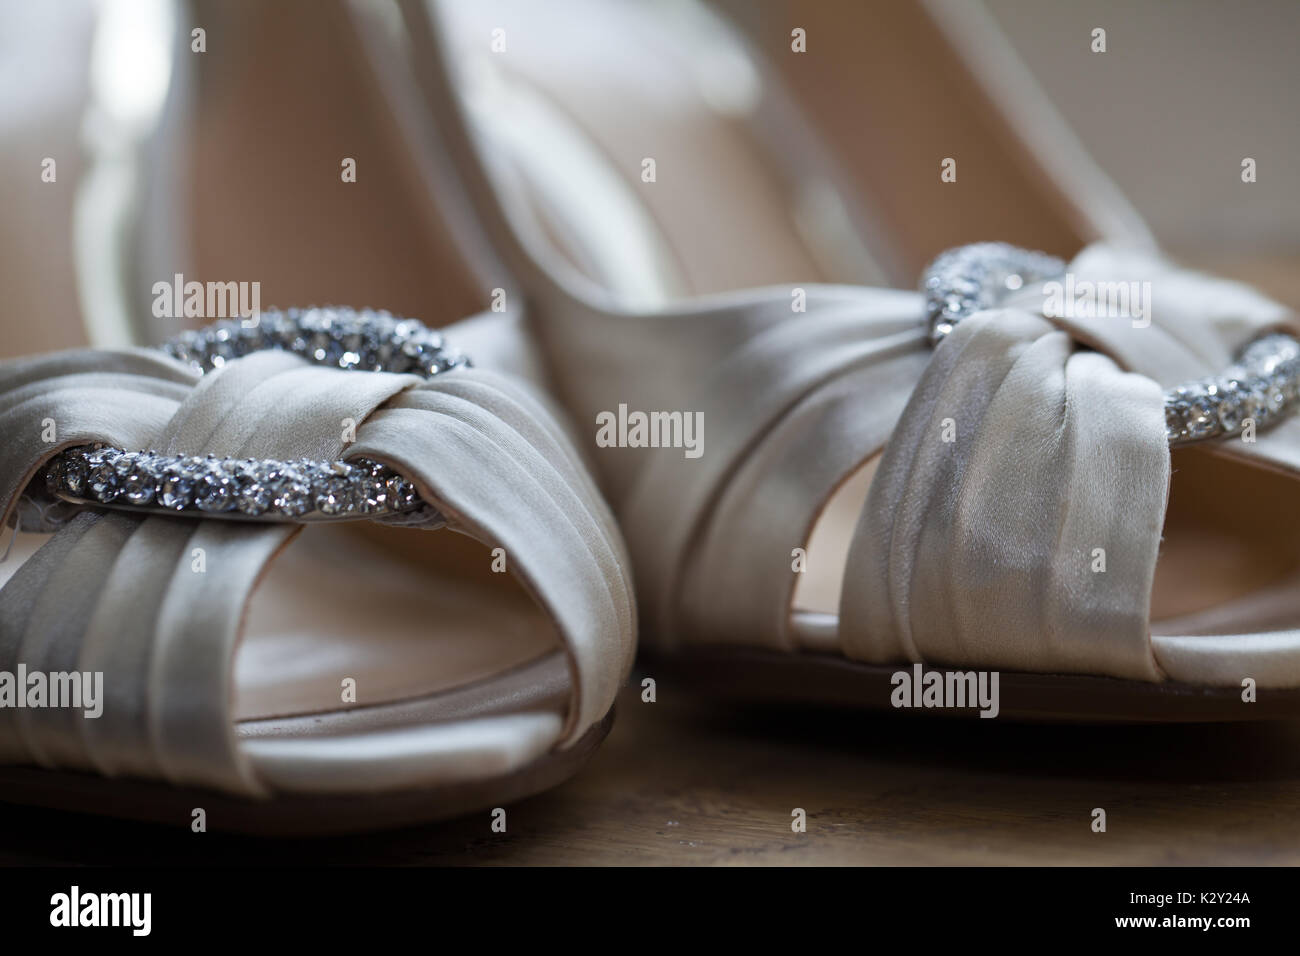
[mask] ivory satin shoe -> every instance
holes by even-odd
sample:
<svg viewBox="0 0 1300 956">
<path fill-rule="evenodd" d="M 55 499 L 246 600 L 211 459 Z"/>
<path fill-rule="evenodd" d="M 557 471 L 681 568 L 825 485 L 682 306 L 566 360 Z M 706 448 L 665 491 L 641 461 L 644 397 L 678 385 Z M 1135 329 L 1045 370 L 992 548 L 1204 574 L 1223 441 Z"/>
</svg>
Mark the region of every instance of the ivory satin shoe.
<svg viewBox="0 0 1300 956">
<path fill-rule="evenodd" d="M 1300 535 L 1296 317 L 1248 288 L 1179 270 L 1159 257 L 1124 201 L 1081 152 L 1048 169 L 985 108 L 958 130 L 967 148 L 984 141 L 1020 163 L 989 176 L 1047 252 L 988 242 L 937 256 L 930 230 L 850 230 L 860 281 L 896 281 L 908 262 L 925 262 L 917 292 L 828 283 L 827 245 L 800 216 L 797 183 L 832 183 L 827 151 L 793 116 L 779 82 L 716 17 L 688 3 L 693 19 L 666 19 L 650 4 L 467 5 L 404 1 L 410 67 L 496 250 L 522 287 L 559 396 L 581 430 L 631 549 L 645 642 L 707 691 L 893 707 L 914 666 L 1000 677 L 1000 714 L 1041 719 L 1238 720 L 1300 714 Z M 897 66 L 890 88 L 855 90 L 876 102 L 903 88 L 965 103 L 926 56 Z M 934 153 L 932 187 L 916 191 L 917 211 L 943 208 L 943 154 Z M 910 30 L 936 32 L 935 6 L 905 4 Z M 1113 309 L 1096 292 L 1134 292 Z M 961 63 L 955 50 L 936 46 L 944 63 Z"/>
<path fill-rule="evenodd" d="M 571 437 L 541 387 L 540 363 L 519 317 L 488 312 L 441 331 L 376 309 L 269 307 L 320 282 L 324 295 L 424 303 L 435 319 L 488 291 L 448 243 L 439 210 L 414 203 L 402 188 L 407 146 L 384 123 L 381 104 L 354 73 L 344 84 L 350 100 L 314 88 L 303 71 L 322 72 L 321 85 L 358 55 L 337 8 L 283 5 L 246 31 L 254 7 L 207 8 L 204 22 L 215 42 L 203 60 L 192 55 L 185 7 L 168 23 L 149 23 L 175 51 L 151 115 L 125 125 L 111 89 L 98 91 L 93 159 L 78 205 L 78 250 L 86 337 L 99 345 L 0 361 L 0 511 L 9 549 L 0 574 L 0 799 L 191 826 L 202 809 L 205 827 L 271 833 L 318 833 L 385 828 L 508 805 L 575 774 L 607 732 L 636 648 L 630 570 L 621 537 Z M 195 284 L 202 312 L 213 287 L 230 279 L 236 303 L 252 281 L 266 305 L 206 324 L 185 312 Z M 232 51 L 277 45 L 261 106 L 246 97 L 247 64 Z M 360 151 L 360 192 L 346 193 L 337 155 L 310 146 L 338 134 Z M 286 219 L 314 205 L 357 233 L 346 237 Z M 271 154 L 250 148 L 274 122 L 285 137 Z M 385 251 L 371 244 L 379 220 L 392 232 Z M 407 256 L 424 270 L 401 281 Z M 248 161 L 218 173 L 234 152 Z"/>
</svg>

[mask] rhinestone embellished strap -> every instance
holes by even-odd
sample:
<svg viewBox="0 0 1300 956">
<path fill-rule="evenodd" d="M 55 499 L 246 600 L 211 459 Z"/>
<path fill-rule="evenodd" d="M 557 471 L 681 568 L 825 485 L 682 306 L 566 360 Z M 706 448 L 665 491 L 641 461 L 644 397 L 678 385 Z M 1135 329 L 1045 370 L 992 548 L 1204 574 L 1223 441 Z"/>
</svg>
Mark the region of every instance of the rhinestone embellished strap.
<svg viewBox="0 0 1300 956">
<path fill-rule="evenodd" d="M 384 311 L 332 308 L 265 310 L 251 326 L 239 320 L 222 321 L 198 330 L 184 332 L 160 346 L 162 351 L 204 373 L 220 367 L 226 362 L 251 353 L 271 349 L 293 352 L 315 364 L 353 370 L 416 374 L 426 378 L 470 363 L 467 357 L 448 349 L 441 334 L 413 319 L 399 319 Z"/>
<path fill-rule="evenodd" d="M 138 510 L 199 513 L 203 516 L 266 521 L 292 521 L 319 518 L 381 518 L 418 512 L 424 507 L 411 483 L 387 466 L 370 460 L 334 461 L 243 459 L 162 455 L 151 452 L 127 452 L 107 446 L 78 446 L 61 452 L 46 470 L 46 488 L 53 496 L 72 503 Z"/>
<path fill-rule="evenodd" d="M 1268 428 L 1292 411 L 1300 399 L 1300 341 L 1284 333 L 1270 333 L 1254 340 L 1242 350 L 1236 363 L 1217 376 L 1179 386 L 1163 393 L 1167 434 L 1170 445 L 1242 434 L 1251 421 L 1257 429 Z M 1002 243 L 979 243 L 951 249 L 937 257 L 924 273 L 921 287 L 925 297 L 932 344 L 937 345 L 965 318 L 978 311 L 997 306 L 1008 294 L 1026 285 L 1064 276 L 1066 264 L 1058 258 Z"/>
<path fill-rule="evenodd" d="M 378 520 L 388 523 L 437 525 L 442 517 L 420 499 L 414 485 L 387 465 L 364 458 L 347 461 L 244 459 L 167 455 L 149 451 L 131 451 L 98 444 L 67 448 L 54 457 L 45 470 L 45 486 L 51 497 L 81 505 L 255 521 Z M 471 364 L 466 357 L 448 349 L 439 333 L 414 320 L 396 318 L 385 312 L 331 308 L 263 312 L 255 324 L 226 321 L 180 335 L 159 348 L 203 375 L 241 356 L 270 349 L 289 351 L 315 364 L 347 369 L 412 374 L 427 378 Z"/>
<path fill-rule="evenodd" d="M 1009 293 L 1020 289 L 1027 284 L 1047 280 L 1064 274 L 1066 266 L 1063 260 L 1043 253 L 1026 250 L 1005 243 L 983 242 L 954 248 L 943 253 L 932 262 L 923 275 L 922 290 L 925 295 L 932 345 L 937 345 L 965 318 L 978 311 L 995 307 Z"/>
</svg>

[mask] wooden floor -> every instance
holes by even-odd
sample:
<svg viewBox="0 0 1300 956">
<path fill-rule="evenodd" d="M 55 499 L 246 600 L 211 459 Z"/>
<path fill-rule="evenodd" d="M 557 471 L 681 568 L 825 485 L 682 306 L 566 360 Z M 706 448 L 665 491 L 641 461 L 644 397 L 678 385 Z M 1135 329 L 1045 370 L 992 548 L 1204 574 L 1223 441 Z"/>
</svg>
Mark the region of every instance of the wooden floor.
<svg viewBox="0 0 1300 956">
<path fill-rule="evenodd" d="M 660 683 L 657 703 L 642 703 L 635 688 L 625 691 L 611 736 L 584 772 L 556 790 L 507 807 L 507 833 L 493 834 L 488 812 L 449 823 L 378 835 L 286 843 L 0 806 L 0 863 L 473 864 L 1300 864 L 1300 724 L 1088 728 L 1015 725 L 1001 720 L 954 721 L 909 715 L 738 709 L 678 698 L 676 688 Z M 1107 811 L 1107 832 L 1094 834 L 1089 826 L 1096 806 Z M 807 833 L 791 832 L 792 809 L 807 810 Z"/>
</svg>

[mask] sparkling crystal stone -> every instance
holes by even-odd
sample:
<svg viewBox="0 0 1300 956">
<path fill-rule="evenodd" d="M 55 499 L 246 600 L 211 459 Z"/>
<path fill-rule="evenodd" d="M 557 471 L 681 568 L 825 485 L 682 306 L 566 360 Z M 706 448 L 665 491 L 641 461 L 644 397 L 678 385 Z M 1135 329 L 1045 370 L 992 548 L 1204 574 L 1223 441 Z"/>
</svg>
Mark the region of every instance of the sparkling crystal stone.
<svg viewBox="0 0 1300 956">
<path fill-rule="evenodd" d="M 301 516 L 312 509 L 311 488 L 294 473 L 284 471 L 271 479 L 270 486 L 273 509 L 282 514 L 293 517 Z"/>
<path fill-rule="evenodd" d="M 99 449 L 88 454 L 86 458 L 87 467 L 86 486 L 94 498 L 102 503 L 109 503 L 117 498 L 120 488 L 119 478 L 114 464 L 121 453 L 114 449 Z"/>
<path fill-rule="evenodd" d="M 1201 385 L 1186 390 L 1183 399 L 1185 404 L 1184 425 L 1188 439 L 1200 439 L 1210 436 L 1218 427 L 1218 413 L 1217 404 L 1209 393 Z"/>
<path fill-rule="evenodd" d="M 1243 407 L 1244 417 L 1254 421 L 1256 428 L 1263 428 L 1269 419 L 1271 414 L 1266 384 L 1257 380 L 1247 384 L 1247 397 Z"/>
<path fill-rule="evenodd" d="M 312 360 L 321 364 L 337 364 L 342 351 L 338 343 L 326 332 L 321 332 L 312 336 L 308 343 L 307 353 Z"/>
<path fill-rule="evenodd" d="M 406 479 L 399 475 L 394 475 L 386 480 L 386 491 L 388 499 L 395 510 L 408 510 L 418 504 L 419 499 L 414 485 Z"/>
<path fill-rule="evenodd" d="M 353 475 L 353 469 L 344 463 L 336 462 L 323 469 L 323 474 L 316 484 L 315 506 L 323 515 L 336 516 L 352 512 L 360 502 L 357 483 Z"/>
<path fill-rule="evenodd" d="M 113 461 L 113 466 L 120 479 L 124 479 L 129 475 L 133 473 L 138 465 L 144 457 L 140 452 L 121 452 Z"/>
<path fill-rule="evenodd" d="M 1172 443 L 1180 440 L 1186 435 L 1186 417 L 1188 409 L 1186 402 L 1178 400 L 1174 401 L 1167 400 L 1165 404 L 1165 411 L 1166 433 L 1168 441 Z"/>
<path fill-rule="evenodd" d="M 1285 360 L 1279 369 L 1278 374 L 1282 391 L 1286 402 L 1290 403 L 1296 401 L 1300 394 L 1300 359 L 1292 357 Z"/>
<path fill-rule="evenodd" d="M 422 371 L 428 360 L 434 354 L 434 350 L 423 344 L 419 340 L 413 339 L 407 341 L 401 345 L 400 350 L 410 367 Z"/>
<path fill-rule="evenodd" d="M 1280 379 L 1274 378 L 1267 381 L 1263 387 L 1265 403 L 1271 415 L 1276 415 L 1281 413 L 1287 401 Z"/>
<path fill-rule="evenodd" d="M 931 341 L 937 344 L 962 320 L 973 313 L 992 307 L 1008 292 L 1064 272 L 1065 263 L 1053 257 L 1020 249 L 1005 243 L 978 243 L 949 250 L 934 260 L 923 277 L 922 289 L 925 293 L 927 314 L 931 324 Z"/>
<path fill-rule="evenodd" d="M 86 491 L 87 477 L 85 464 L 79 456 L 65 453 L 57 459 L 52 473 L 55 487 L 50 490 L 76 497 L 83 497 Z"/>
<path fill-rule="evenodd" d="M 119 462 L 120 492 L 131 505 L 145 505 L 154 500 L 159 478 L 154 472 L 151 460 L 142 456 L 134 460 L 130 468 L 124 474 Z"/>
<path fill-rule="evenodd" d="M 236 489 L 232 478 L 214 466 L 200 474 L 194 484 L 194 504 L 201 510 L 213 513 L 225 512 L 233 509 Z"/>
<path fill-rule="evenodd" d="M 1219 385 L 1218 391 L 1219 401 L 1217 409 L 1219 424 L 1223 432 L 1227 434 L 1235 434 L 1240 430 L 1247 396 L 1239 383 L 1233 379 Z"/>
<path fill-rule="evenodd" d="M 165 470 L 158 485 L 157 502 L 164 507 L 173 510 L 181 510 L 189 506 L 193 502 L 194 480 L 180 465 L 169 465 Z"/>
<path fill-rule="evenodd" d="M 362 488 L 362 512 L 370 514 L 380 513 L 389 510 L 388 486 L 384 479 L 371 476 L 365 479 Z"/>
<path fill-rule="evenodd" d="M 274 496 L 268 482 L 268 476 L 265 469 L 258 462 L 241 462 L 235 469 L 234 476 L 237 488 L 236 506 L 239 511 L 250 516 L 262 516 L 272 507 Z"/>
</svg>

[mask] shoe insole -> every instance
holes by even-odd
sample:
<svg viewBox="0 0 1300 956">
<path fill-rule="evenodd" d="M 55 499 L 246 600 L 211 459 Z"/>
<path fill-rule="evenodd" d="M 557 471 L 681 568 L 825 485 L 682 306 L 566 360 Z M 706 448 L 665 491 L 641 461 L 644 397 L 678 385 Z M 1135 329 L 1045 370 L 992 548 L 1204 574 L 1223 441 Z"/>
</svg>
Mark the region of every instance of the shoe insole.
<svg viewBox="0 0 1300 956">
<path fill-rule="evenodd" d="M 237 653 L 235 710 L 238 720 L 326 712 L 353 704 L 367 706 L 435 695 L 467 686 L 535 660 L 561 647 L 557 633 L 537 605 L 508 572 L 491 572 L 492 556 L 487 546 L 456 532 L 374 527 L 366 529 L 319 525 L 307 527 L 271 565 L 251 599 L 246 619 L 246 636 Z M 344 700 L 344 680 L 355 693 L 349 702 Z"/>
</svg>

